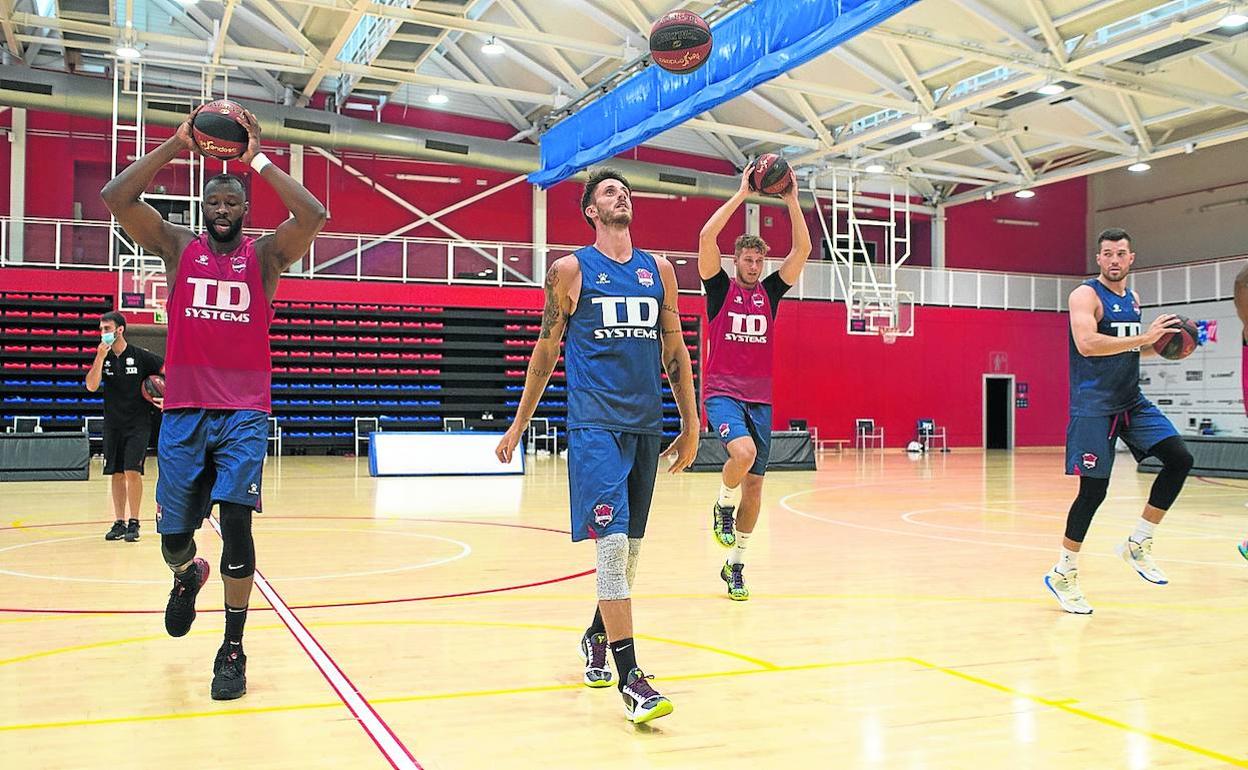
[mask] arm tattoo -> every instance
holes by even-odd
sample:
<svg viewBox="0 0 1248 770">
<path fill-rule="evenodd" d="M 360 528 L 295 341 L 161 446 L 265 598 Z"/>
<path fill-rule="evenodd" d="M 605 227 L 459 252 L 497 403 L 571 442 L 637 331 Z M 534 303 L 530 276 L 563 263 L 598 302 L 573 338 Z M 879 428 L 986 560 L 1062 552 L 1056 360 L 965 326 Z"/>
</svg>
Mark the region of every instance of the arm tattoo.
<svg viewBox="0 0 1248 770">
<path fill-rule="evenodd" d="M 548 378 L 554 371 L 551 369 L 542 369 L 538 370 L 535 370 L 532 372 L 533 376 L 542 379 Z"/>
<path fill-rule="evenodd" d="M 545 290 L 545 307 L 541 326 L 540 339 L 549 339 L 552 335 L 552 329 L 562 316 L 554 290 L 558 282 L 558 269 L 552 264 L 547 274 L 544 286 Z"/>
<path fill-rule="evenodd" d="M 679 313 L 678 309 L 667 304 L 663 304 L 662 307 L 664 309 L 679 317 Z"/>
<path fill-rule="evenodd" d="M 681 334 L 683 330 L 677 329 L 665 329 L 661 332 L 664 336 L 672 334 Z"/>
</svg>

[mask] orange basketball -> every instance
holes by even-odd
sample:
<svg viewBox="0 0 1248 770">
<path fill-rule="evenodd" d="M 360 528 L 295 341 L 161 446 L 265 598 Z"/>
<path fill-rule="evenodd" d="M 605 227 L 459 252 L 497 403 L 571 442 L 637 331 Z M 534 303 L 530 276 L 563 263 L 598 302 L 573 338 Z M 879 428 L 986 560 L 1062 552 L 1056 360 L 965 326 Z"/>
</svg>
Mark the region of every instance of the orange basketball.
<svg viewBox="0 0 1248 770">
<path fill-rule="evenodd" d="M 191 129 L 192 138 L 198 150 L 204 155 L 224 160 L 234 159 L 240 156 L 246 151 L 249 139 L 248 133 L 243 123 L 244 108 L 234 102 L 222 99 L 208 103 L 196 112 Z"/>
</svg>

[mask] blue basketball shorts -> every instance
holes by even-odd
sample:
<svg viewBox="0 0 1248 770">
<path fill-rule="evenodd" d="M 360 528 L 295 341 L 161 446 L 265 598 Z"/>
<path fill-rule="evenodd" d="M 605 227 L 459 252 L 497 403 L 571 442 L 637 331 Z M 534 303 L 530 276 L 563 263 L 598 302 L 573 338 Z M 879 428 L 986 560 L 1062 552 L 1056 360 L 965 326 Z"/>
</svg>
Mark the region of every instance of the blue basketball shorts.
<svg viewBox="0 0 1248 770">
<path fill-rule="evenodd" d="M 164 413 L 158 448 L 159 474 L 156 491 L 158 534 L 175 534 L 199 529 L 214 503 L 225 502 L 243 505 L 260 511 L 262 470 L 267 449 L 268 431 L 268 414 L 253 410 L 174 409 Z"/>
<path fill-rule="evenodd" d="M 756 460 L 748 472 L 760 476 L 765 475 L 769 458 L 772 420 L 772 406 L 768 404 L 741 401 L 728 396 L 711 396 L 706 399 L 704 405 L 710 430 L 717 432 L 725 445 L 738 438 L 747 437 L 753 439 L 756 449 Z"/>
<path fill-rule="evenodd" d="M 1112 470 L 1117 439 L 1121 438 L 1131 451 L 1137 462 L 1148 456 L 1152 448 L 1165 439 L 1179 434 L 1170 421 L 1151 401 L 1144 399 L 1129 410 L 1113 415 L 1095 416 L 1072 416 L 1069 420 L 1066 443 L 1066 474 L 1108 479 Z"/>
<path fill-rule="evenodd" d="M 582 427 L 568 429 L 568 456 L 572 541 L 579 541 L 623 532 L 630 538 L 644 537 L 655 484 L 662 436 L 628 433 L 606 429 Z"/>
</svg>

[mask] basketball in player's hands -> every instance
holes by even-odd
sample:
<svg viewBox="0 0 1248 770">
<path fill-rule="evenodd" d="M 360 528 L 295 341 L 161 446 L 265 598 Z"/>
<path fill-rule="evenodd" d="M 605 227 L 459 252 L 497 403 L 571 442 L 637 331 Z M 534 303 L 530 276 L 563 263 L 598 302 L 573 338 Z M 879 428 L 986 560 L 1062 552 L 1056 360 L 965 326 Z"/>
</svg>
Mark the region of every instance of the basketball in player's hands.
<svg viewBox="0 0 1248 770">
<path fill-rule="evenodd" d="M 144 398 L 150 403 L 155 403 L 154 399 L 159 399 L 164 397 L 165 391 L 165 381 L 164 377 L 158 374 L 153 374 L 144 379 L 141 384 L 141 392 Z"/>
<path fill-rule="evenodd" d="M 206 104 L 194 113 L 191 128 L 191 138 L 199 152 L 207 156 L 224 160 L 228 160 L 240 157 L 246 152 L 250 138 L 246 125 L 243 107 L 233 101 L 221 99 Z"/>
<path fill-rule="evenodd" d="M 1154 349 L 1160 356 L 1169 360 L 1180 360 L 1186 358 L 1195 350 L 1199 343 L 1199 330 L 1195 322 L 1183 316 L 1177 316 L 1170 326 L 1179 330 L 1165 335 L 1152 344 Z"/>
<path fill-rule="evenodd" d="M 752 164 L 748 179 L 750 187 L 753 191 L 774 196 L 784 195 L 793 185 L 793 176 L 790 166 L 782 156 L 772 153 L 768 153 L 757 158 Z"/>
</svg>

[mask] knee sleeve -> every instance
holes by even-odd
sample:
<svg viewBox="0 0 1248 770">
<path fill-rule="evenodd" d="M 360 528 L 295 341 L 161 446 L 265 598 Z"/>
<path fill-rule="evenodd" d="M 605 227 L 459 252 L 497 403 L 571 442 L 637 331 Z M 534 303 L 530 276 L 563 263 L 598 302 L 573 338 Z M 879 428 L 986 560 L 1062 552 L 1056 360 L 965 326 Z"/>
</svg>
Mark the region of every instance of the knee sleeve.
<svg viewBox="0 0 1248 770">
<path fill-rule="evenodd" d="M 626 568 L 626 579 L 627 585 L 630 591 L 634 583 L 642 542 L 642 538 L 628 538 L 628 552 Z"/>
<path fill-rule="evenodd" d="M 226 577 L 241 579 L 251 577 L 254 573 L 255 566 L 254 545 L 252 533 L 252 510 L 246 506 L 229 503 L 220 503 L 220 525 L 223 544 L 220 566 L 221 574 Z"/>
<path fill-rule="evenodd" d="M 1080 478 L 1080 484 L 1079 493 L 1070 508 L 1067 521 L 1065 535 L 1070 540 L 1081 543 L 1085 537 L 1094 514 L 1106 497 L 1109 480 L 1084 476 Z"/>
<path fill-rule="evenodd" d="M 1159 459 L 1163 466 L 1152 486 L 1149 499 L 1149 505 L 1162 510 L 1169 510 L 1182 488 L 1194 462 L 1193 458 L 1180 437 L 1172 436 L 1160 442 L 1150 450 L 1150 454 Z"/>
<path fill-rule="evenodd" d="M 168 534 L 161 534 L 161 549 L 163 558 L 168 566 L 173 569 L 191 561 L 196 556 L 196 548 L 193 531 L 184 533 Z"/>
<path fill-rule="evenodd" d="M 629 598 L 629 586 L 627 581 L 628 539 L 624 533 L 614 533 L 595 540 L 597 552 L 597 594 L 599 600 L 621 600 Z"/>
</svg>

